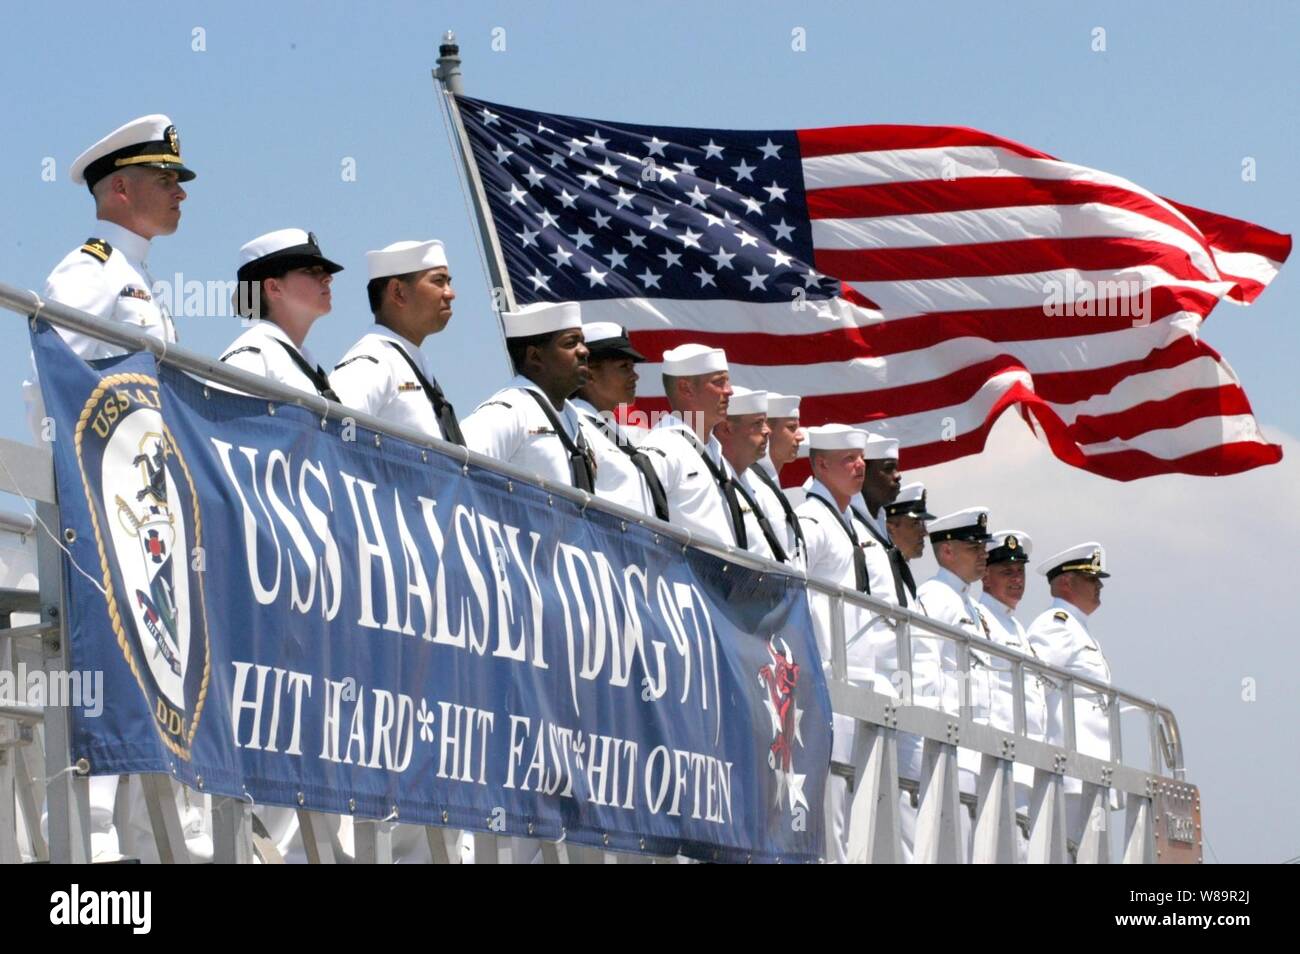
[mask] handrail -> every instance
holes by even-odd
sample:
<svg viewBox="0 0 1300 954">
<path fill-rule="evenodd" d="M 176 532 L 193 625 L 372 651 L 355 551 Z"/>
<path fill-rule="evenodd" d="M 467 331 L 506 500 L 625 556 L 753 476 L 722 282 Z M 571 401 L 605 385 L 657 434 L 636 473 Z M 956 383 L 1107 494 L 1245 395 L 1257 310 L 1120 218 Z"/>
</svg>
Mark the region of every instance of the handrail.
<svg viewBox="0 0 1300 954">
<path fill-rule="evenodd" d="M 464 467 L 473 466 L 542 487 L 548 493 L 612 515 L 628 523 L 642 525 L 656 535 L 762 573 L 799 579 L 807 589 L 865 609 L 889 621 L 897 633 L 904 625 L 911 636 L 936 636 L 956 643 L 967 679 L 971 649 L 1005 660 L 1012 672 L 1028 671 L 1056 680 L 1069 687 L 1079 686 L 1142 710 L 1156 721 L 1162 744 L 1156 746 L 1173 778 L 1183 778 L 1181 738 L 1174 713 L 1163 705 L 1127 690 L 1045 664 L 1040 660 L 932 619 L 909 609 L 808 576 L 805 572 L 765 559 L 712 538 L 696 536 L 688 531 L 563 484 L 550 482 L 515 466 L 339 404 L 244 371 L 151 336 L 123 324 L 105 321 L 57 302 L 46 302 L 33 292 L 0 282 L 0 307 L 134 351 L 148 350 L 161 362 L 200 377 L 204 381 L 258 397 L 299 406 L 333 420 L 348 419 L 377 434 L 394 437 L 459 461 Z M 832 679 L 843 679 L 843 626 L 836 633 Z M 1014 683 L 1015 706 L 1023 708 L 1023 679 Z M 1073 720 L 1073 706 L 1067 706 L 1065 715 L 1068 726 Z M 1117 757 L 1110 764 L 1123 765 Z"/>
</svg>

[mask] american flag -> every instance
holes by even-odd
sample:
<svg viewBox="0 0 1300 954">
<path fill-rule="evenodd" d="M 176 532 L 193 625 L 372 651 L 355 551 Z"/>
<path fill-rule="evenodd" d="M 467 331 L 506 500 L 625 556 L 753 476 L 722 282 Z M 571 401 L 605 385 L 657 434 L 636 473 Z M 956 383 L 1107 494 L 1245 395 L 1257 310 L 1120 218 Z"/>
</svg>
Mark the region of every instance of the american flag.
<svg viewBox="0 0 1300 954">
<path fill-rule="evenodd" d="M 516 302 L 581 300 L 586 321 L 618 321 L 648 358 L 688 341 L 723 347 L 736 383 L 801 396 L 803 423 L 848 422 L 900 440 L 904 467 L 928 466 L 981 451 L 995 419 L 1012 406 L 1067 463 L 1122 481 L 1161 473 L 1228 474 L 1279 461 L 1282 451 L 1263 437 L 1235 373 L 1199 335 L 1200 324 L 1222 297 L 1244 305 L 1258 296 L 1290 253 L 1289 236 L 1163 199 L 1120 177 L 1065 162 L 1003 138 L 966 128 L 883 125 L 761 132 L 634 125 L 547 114 L 461 97 L 458 102 Z M 658 363 L 642 365 L 638 409 L 664 409 Z"/>
</svg>

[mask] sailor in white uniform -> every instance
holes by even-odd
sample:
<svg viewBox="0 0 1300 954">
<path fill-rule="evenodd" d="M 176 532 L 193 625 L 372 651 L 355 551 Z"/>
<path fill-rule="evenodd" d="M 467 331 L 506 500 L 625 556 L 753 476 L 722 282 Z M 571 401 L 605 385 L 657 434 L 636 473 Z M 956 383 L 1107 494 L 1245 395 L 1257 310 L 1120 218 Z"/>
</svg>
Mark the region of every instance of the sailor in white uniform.
<svg viewBox="0 0 1300 954">
<path fill-rule="evenodd" d="M 804 500 L 796 510 L 805 539 L 808 576 L 866 594 L 869 590 L 867 562 L 862 549 L 871 542 L 867 531 L 854 513 L 850 503 L 860 491 L 864 472 L 863 453 L 868 435 L 848 425 L 830 424 L 806 429 L 813 475 Z M 827 861 L 841 863 L 846 861 L 853 790 L 853 765 L 856 725 L 852 718 L 835 715 L 831 773 L 827 781 L 825 801 Z M 874 675 L 867 634 L 875 617 L 869 610 L 846 602 L 843 607 L 849 681 L 871 685 Z M 833 604 L 826 595 L 810 592 L 810 606 L 824 669 L 829 672 L 832 655 L 831 637 Z"/>
<path fill-rule="evenodd" d="M 584 340 L 589 352 L 588 365 L 590 378 L 572 399 L 589 445 L 594 452 L 597 464 L 595 488 L 596 494 L 630 509 L 668 521 L 670 517 L 666 495 L 647 455 L 638 448 L 631 433 L 619 425 L 618 414 L 634 402 L 639 377 L 634 366 L 645 361 L 644 356 L 633 347 L 624 328 L 612 322 L 588 322 L 583 325 Z"/>
<path fill-rule="evenodd" d="M 1087 542 L 1069 548 L 1047 559 L 1036 570 L 1049 580 L 1053 602 L 1029 627 L 1028 640 L 1040 658 L 1051 665 L 1105 684 L 1113 682 L 1110 666 L 1099 645 L 1089 631 L 1086 620 L 1101 604 L 1102 581 L 1108 577 L 1104 548 L 1097 542 Z M 1077 748 L 1080 753 L 1104 760 L 1110 760 L 1109 706 L 1111 695 L 1079 687 L 1075 691 L 1075 727 Z M 1080 781 L 1068 778 L 1065 783 L 1069 839 L 1077 845 L 1087 821 L 1083 813 Z M 1119 800 L 1112 791 L 1111 807 L 1119 807 Z"/>
<path fill-rule="evenodd" d="M 988 558 L 978 607 L 988 626 L 990 640 L 1029 656 L 1036 656 L 1025 629 L 1013 613 L 1025 593 L 1025 566 L 1032 552 L 1032 541 L 1028 534 L 1017 530 L 1000 530 L 987 542 Z M 1010 662 L 993 656 L 991 660 L 989 724 L 998 729 L 1014 735 L 1014 676 Z M 1024 680 L 1025 724 L 1026 737 L 1040 741 L 1048 741 L 1048 694 L 1051 688 L 1039 675 L 1026 671 Z M 1034 769 L 1026 763 L 1016 763 L 1014 769 L 1017 813 L 1027 816 L 1033 785 Z M 1028 832 L 1018 828 L 1018 852 L 1021 863 L 1027 860 Z"/>
<path fill-rule="evenodd" d="M 155 114 L 137 118 L 114 130 L 79 155 L 69 167 L 69 178 L 75 185 L 85 185 L 94 199 L 96 219 L 89 238 L 62 258 L 47 278 L 42 298 L 84 311 L 103 320 L 120 322 L 168 343 L 176 341 L 176 330 L 164 297 L 159 295 L 147 264 L 153 238 L 176 232 L 187 193 L 180 183 L 194 179 L 196 174 L 182 162 L 178 132 L 167 115 Z M 158 859 L 138 777 L 132 779 L 126 814 L 129 824 L 119 833 L 113 819 L 118 787 L 118 776 L 93 776 L 89 781 L 91 860 L 106 861 L 129 855 L 147 861 Z M 173 784 L 188 849 L 196 861 L 212 858 L 210 819 L 204 819 L 204 797 Z M 38 441 L 52 439 L 35 373 L 22 384 L 29 428 Z M 74 353 L 87 361 L 123 355 L 124 349 L 74 331 L 56 329 Z"/>
<path fill-rule="evenodd" d="M 780 470 L 795 459 L 805 436 L 799 425 L 800 397 L 768 391 L 767 396 L 769 438 L 766 454 L 742 475 L 758 503 L 769 516 L 783 550 L 791 557 L 790 564 L 801 569 L 805 566 L 802 530 L 794 508 L 779 483 Z"/>
<path fill-rule="evenodd" d="M 768 490 L 760 483 L 750 481 L 749 474 L 766 454 L 770 433 L 766 419 L 768 392 L 733 386 L 726 419 L 716 427 L 714 433 L 720 444 L 729 477 L 734 483 L 745 526 L 749 551 L 766 559 L 790 565 L 793 557 L 785 548 L 775 527 L 784 519 L 781 508 L 770 501 L 765 505 L 758 495 L 759 490 Z"/>
<path fill-rule="evenodd" d="M 929 525 L 929 536 L 939 569 L 934 577 L 918 587 L 918 598 L 929 617 L 981 638 L 988 638 L 987 626 L 971 592 L 971 586 L 982 579 L 987 563 L 988 509 L 970 508 L 938 518 Z M 919 703 L 959 714 L 961 674 L 958 670 L 956 643 L 939 637 L 919 637 L 914 640 L 914 692 Z M 970 654 L 969 698 L 973 718 L 987 720 L 989 657 L 973 649 Z M 961 793 L 974 796 L 982 758 L 979 752 L 958 748 L 958 780 Z M 967 839 L 966 853 L 969 858 L 970 815 L 964 810 L 958 816 Z"/>
<path fill-rule="evenodd" d="M 588 354 L 583 338 L 580 310 L 578 304 L 541 302 L 502 315 L 510 357 L 517 373 L 515 378 L 472 412 L 461 424 L 468 449 L 513 464 L 552 484 L 566 484 L 593 494 L 597 470 L 595 459 L 580 426 L 578 412 L 568 397 L 589 381 Z"/>
<path fill-rule="evenodd" d="M 672 413 L 660 418 L 640 446 L 647 452 L 664 488 L 674 523 L 697 535 L 746 550 L 748 541 L 736 491 L 728 476 L 720 445 L 712 430 L 726 417 L 732 388 L 724 350 L 695 344 L 687 344 L 663 353 L 664 388 Z"/>
<path fill-rule="evenodd" d="M 915 482 L 903 486 L 894 500 L 882 506 L 888 536 L 902 557 L 903 562 L 900 571 L 903 587 L 910 601 L 906 604 L 924 614 L 924 608 L 917 605 L 918 599 L 917 585 L 909 563 L 922 558 L 927 532 L 927 521 L 935 519 L 934 515 L 928 512 L 925 487 L 923 483 Z"/>
<path fill-rule="evenodd" d="M 453 443 L 464 444 L 455 412 L 427 365 L 420 346 L 430 336 L 441 332 L 450 321 L 455 294 L 442 241 L 397 241 L 380 250 L 366 252 L 369 279 L 367 292 L 374 323 L 337 364 L 328 378 L 341 403 L 374 416 Z"/>
<path fill-rule="evenodd" d="M 224 351 L 220 360 L 228 365 L 297 389 L 337 401 L 324 371 L 303 345 L 314 322 L 331 310 L 331 279 L 343 267 L 324 257 L 314 234 L 295 227 L 263 234 L 240 247 L 237 274 L 236 310 L 249 326 Z"/>
<path fill-rule="evenodd" d="M 174 234 L 181 218 L 180 205 L 188 195 L 180 183 L 194 179 L 196 174 L 183 164 L 177 130 L 166 115 L 156 114 L 137 118 L 108 134 L 77 157 L 68 171 L 72 183 L 86 186 L 94 198 L 96 218 L 89 238 L 62 259 L 46 279 L 43 298 L 84 311 L 100 319 L 120 322 L 168 343 L 176 341 L 176 331 L 165 301 L 157 294 L 147 263 L 153 237 Z M 58 332 L 76 354 L 87 361 L 122 355 L 125 349 L 60 327 Z M 36 438 L 48 440 L 43 402 L 34 376 L 23 384 L 29 426 Z"/>
</svg>

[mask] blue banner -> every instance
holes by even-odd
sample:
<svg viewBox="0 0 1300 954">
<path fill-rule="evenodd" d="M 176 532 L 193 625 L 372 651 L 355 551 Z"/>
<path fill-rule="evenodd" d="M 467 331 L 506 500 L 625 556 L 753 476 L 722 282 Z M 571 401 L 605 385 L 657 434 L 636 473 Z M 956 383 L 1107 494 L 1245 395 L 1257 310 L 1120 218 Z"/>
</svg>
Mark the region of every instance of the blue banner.
<svg viewBox="0 0 1300 954">
<path fill-rule="evenodd" d="M 103 713 L 74 710 L 72 751 L 98 774 L 169 772 L 192 787 L 262 803 L 379 818 L 569 841 L 617 850 L 724 860 L 813 861 L 823 853 L 822 795 L 830 756 L 830 706 L 805 596 L 799 582 L 732 565 L 532 486 L 311 411 L 225 392 L 139 354 L 86 365 L 45 322 L 37 322 L 33 340 L 53 442 L 65 557 L 67 619 L 73 668 L 104 672 Z"/>
</svg>

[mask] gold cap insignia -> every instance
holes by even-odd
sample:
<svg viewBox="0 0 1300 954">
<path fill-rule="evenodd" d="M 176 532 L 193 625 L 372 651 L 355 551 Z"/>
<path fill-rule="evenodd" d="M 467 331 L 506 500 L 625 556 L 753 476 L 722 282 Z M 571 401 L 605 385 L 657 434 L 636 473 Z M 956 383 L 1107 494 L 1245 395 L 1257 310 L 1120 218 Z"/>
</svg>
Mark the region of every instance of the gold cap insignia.
<svg viewBox="0 0 1300 954">
<path fill-rule="evenodd" d="M 169 125 L 164 134 L 171 152 L 175 155 L 180 156 L 179 142 L 179 138 L 175 125 Z"/>
<path fill-rule="evenodd" d="M 1006 547 L 1013 550 L 1018 547 L 1018 541 L 1015 535 L 1009 535 L 1006 539 Z"/>
</svg>

